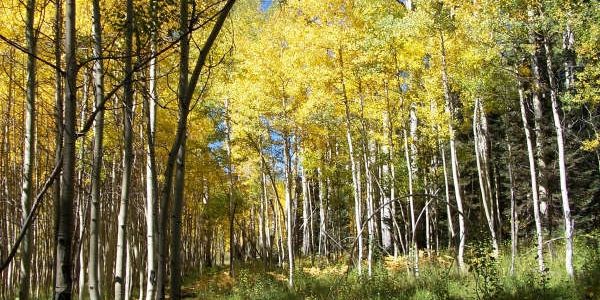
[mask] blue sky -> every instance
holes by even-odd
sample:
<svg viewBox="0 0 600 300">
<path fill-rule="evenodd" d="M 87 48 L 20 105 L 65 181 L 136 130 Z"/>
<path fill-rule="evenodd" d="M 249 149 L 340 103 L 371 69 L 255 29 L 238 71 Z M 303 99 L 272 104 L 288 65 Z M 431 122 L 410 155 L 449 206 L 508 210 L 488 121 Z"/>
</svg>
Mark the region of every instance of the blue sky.
<svg viewBox="0 0 600 300">
<path fill-rule="evenodd" d="M 266 10 L 271 6 L 272 2 L 272 0 L 261 0 L 261 10 L 265 11 Z"/>
</svg>

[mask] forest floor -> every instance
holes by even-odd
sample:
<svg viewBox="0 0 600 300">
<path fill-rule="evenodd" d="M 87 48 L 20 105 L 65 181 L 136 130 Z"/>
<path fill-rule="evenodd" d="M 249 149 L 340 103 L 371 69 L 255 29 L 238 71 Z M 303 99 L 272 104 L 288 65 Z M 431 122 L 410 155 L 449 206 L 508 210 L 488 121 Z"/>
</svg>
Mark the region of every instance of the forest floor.
<svg viewBox="0 0 600 300">
<path fill-rule="evenodd" d="M 546 257 L 547 273 L 542 276 L 537 270 L 534 250 L 530 251 L 526 250 L 516 259 L 515 275 L 509 275 L 510 257 L 505 256 L 495 259 L 488 255 L 472 255 L 467 260 L 470 271 L 462 275 L 458 273 L 452 257 L 448 255 L 441 255 L 436 258 L 428 258 L 425 253 L 421 253 L 419 276 L 415 277 L 408 271 L 406 258 L 386 258 L 373 264 L 372 277 L 367 276 L 366 262 L 363 266 L 363 275 L 359 276 L 354 268 L 347 272 L 347 256 L 336 263 L 327 264 L 323 261 L 307 259 L 298 259 L 295 275 L 295 288 L 291 291 L 287 286 L 287 272 L 285 268 L 271 267 L 267 268 L 260 262 L 249 262 L 236 265 L 236 277 L 234 281 L 229 275 L 227 266 L 204 269 L 201 274 L 196 274 L 187 278 L 184 292 L 188 299 L 384 299 L 600 299 L 600 260 L 598 247 L 581 246 L 575 260 L 577 272 L 575 280 L 569 280 L 564 271 L 564 263 L 562 251 L 558 249 Z"/>
</svg>

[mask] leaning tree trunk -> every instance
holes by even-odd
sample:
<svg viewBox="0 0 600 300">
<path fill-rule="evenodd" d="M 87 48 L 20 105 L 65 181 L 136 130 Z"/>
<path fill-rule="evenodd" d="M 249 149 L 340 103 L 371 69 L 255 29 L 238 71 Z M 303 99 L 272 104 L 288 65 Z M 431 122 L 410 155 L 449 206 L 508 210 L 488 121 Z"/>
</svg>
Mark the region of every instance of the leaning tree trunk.
<svg viewBox="0 0 600 300">
<path fill-rule="evenodd" d="M 124 62 L 124 70 L 125 78 L 124 82 L 123 109 L 123 116 L 124 134 L 123 139 L 124 143 L 121 191 L 121 195 L 118 218 L 117 248 L 115 272 L 115 300 L 122 300 L 125 296 L 125 286 L 127 243 L 127 230 L 128 212 L 133 156 L 133 129 L 132 131 L 133 107 L 132 54 L 133 18 L 133 0 L 127 0 L 126 5 L 126 12 L 127 16 L 126 23 L 125 41 Z"/>
<path fill-rule="evenodd" d="M 162 194 L 160 206 L 159 229 L 159 257 L 157 281 L 157 299 L 165 299 L 166 259 L 167 233 L 167 224 L 168 208 L 171 197 L 171 191 L 173 180 L 173 173 L 180 149 L 185 142 L 190 103 L 192 98 L 209 53 L 216 40 L 218 35 L 221 30 L 228 15 L 236 0 L 228 0 L 221 11 L 206 41 L 201 49 L 191 76 L 188 81 L 189 65 L 189 45 L 190 39 L 189 32 L 188 7 L 189 1 L 183 0 L 180 3 L 180 17 L 179 24 L 181 32 L 185 33 L 181 38 L 180 42 L 178 104 L 179 108 L 177 129 L 173 143 L 169 152 L 168 159 L 165 167 L 164 178 L 165 182 L 162 190 Z M 171 294 L 179 295 L 181 291 L 171 286 Z M 171 238 L 179 244 L 179 235 Z M 176 215 L 172 218 L 176 220 L 181 219 L 181 215 Z M 183 197 L 178 197 L 173 201 L 183 201 Z M 181 273 L 175 273 L 171 276 L 181 276 Z M 180 176 L 178 180 L 184 181 L 184 176 Z M 170 255 L 180 255 L 180 253 L 173 253 Z M 174 214 L 179 214 L 179 212 L 174 212 Z M 175 208 L 178 204 L 174 203 Z"/>
<path fill-rule="evenodd" d="M 25 123 L 25 136 L 23 156 L 23 173 L 21 199 L 22 223 L 25 224 L 31 207 L 31 203 L 33 195 L 33 173 L 35 158 L 35 138 L 36 116 L 35 96 L 36 86 L 36 59 L 32 56 L 37 53 L 37 39 L 34 27 L 35 0 L 28 0 L 26 10 L 26 29 L 27 51 L 32 55 L 28 55 L 27 62 L 26 110 Z M 29 299 L 30 275 L 30 264 L 32 251 L 33 229 L 29 229 L 21 245 L 21 262 L 20 266 L 21 270 L 19 289 L 19 299 Z"/>
<path fill-rule="evenodd" d="M 563 131 L 560 115 L 560 110 L 557 97 L 557 91 L 558 89 L 555 81 L 552 60 L 552 52 L 547 38 L 544 36 L 544 44 L 546 55 L 546 63 L 549 83 L 550 85 L 550 94 L 554 124 L 557 139 L 559 171 L 560 177 L 560 186 L 565 228 L 565 266 L 568 276 L 572 279 L 574 275 L 573 264 L 573 223 L 571 217 L 571 213 L 568 192 L 564 144 Z"/>
</svg>

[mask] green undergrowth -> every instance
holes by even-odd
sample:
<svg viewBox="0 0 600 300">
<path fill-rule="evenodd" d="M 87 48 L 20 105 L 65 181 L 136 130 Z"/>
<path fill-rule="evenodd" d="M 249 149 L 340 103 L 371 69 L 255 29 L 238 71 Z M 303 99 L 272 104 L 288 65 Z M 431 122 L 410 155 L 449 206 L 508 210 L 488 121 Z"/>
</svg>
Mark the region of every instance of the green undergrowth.
<svg viewBox="0 0 600 300">
<path fill-rule="evenodd" d="M 443 261 L 444 254 L 436 258 L 428 258 L 424 253 L 419 272 L 419 276 L 415 276 L 407 271 L 406 264 L 399 268 L 392 267 L 385 261 L 374 262 L 371 276 L 367 276 L 367 266 L 363 264 L 363 275 L 359 276 L 355 268 L 351 268 L 350 272 L 346 272 L 345 259 L 337 263 L 327 264 L 323 262 L 298 259 L 295 275 L 295 284 L 294 289 L 287 288 L 287 274 L 284 268 L 266 268 L 262 263 L 250 262 L 238 266 L 235 281 L 229 276 L 226 269 L 215 268 L 187 277 L 186 294 L 192 299 L 372 299 L 600 299 L 600 249 L 596 243 L 577 243 L 575 260 L 576 278 L 570 281 L 564 271 L 564 253 L 556 242 L 552 253 L 546 253 L 547 271 L 543 274 L 537 271 L 537 266 L 535 250 L 523 250 L 516 259 L 514 276 L 509 273 L 510 257 L 507 250 L 498 258 L 494 258 L 488 248 L 482 245 L 474 245 L 469 248 L 465 259 L 469 269 L 466 273 L 460 274 L 453 261 Z"/>
</svg>

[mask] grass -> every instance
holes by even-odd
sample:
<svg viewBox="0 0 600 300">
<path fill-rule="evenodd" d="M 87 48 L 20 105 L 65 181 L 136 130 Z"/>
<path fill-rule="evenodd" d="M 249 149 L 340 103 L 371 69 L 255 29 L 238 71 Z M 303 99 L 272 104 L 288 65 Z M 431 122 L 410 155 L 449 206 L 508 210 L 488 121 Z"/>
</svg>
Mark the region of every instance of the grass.
<svg viewBox="0 0 600 300">
<path fill-rule="evenodd" d="M 309 260 L 298 260 L 295 275 L 295 287 L 291 291 L 287 286 L 286 270 L 281 268 L 265 268 L 262 263 L 254 262 L 237 266 L 237 275 L 235 281 L 230 277 L 225 269 L 216 268 L 204 270 L 204 274 L 189 276 L 186 281 L 186 294 L 192 299 L 384 299 L 594 299 L 600 299 L 600 250 L 596 244 L 592 245 L 577 243 L 576 272 L 575 280 L 569 280 L 564 271 L 564 260 L 562 251 L 558 249 L 554 257 L 546 256 L 548 272 L 543 276 L 537 270 L 535 251 L 523 251 L 517 259 L 515 276 L 509 274 L 510 257 L 504 256 L 495 259 L 487 252 L 471 248 L 466 258 L 470 271 L 464 274 L 459 274 L 448 255 L 430 259 L 425 256 L 421 259 L 420 274 L 418 278 L 407 272 L 405 258 L 393 259 L 387 258 L 374 264 L 372 276 L 359 276 L 353 267 L 348 273 L 345 260 L 327 266 L 318 261 L 314 267 Z M 362 269 L 366 274 L 366 266 Z"/>
</svg>

